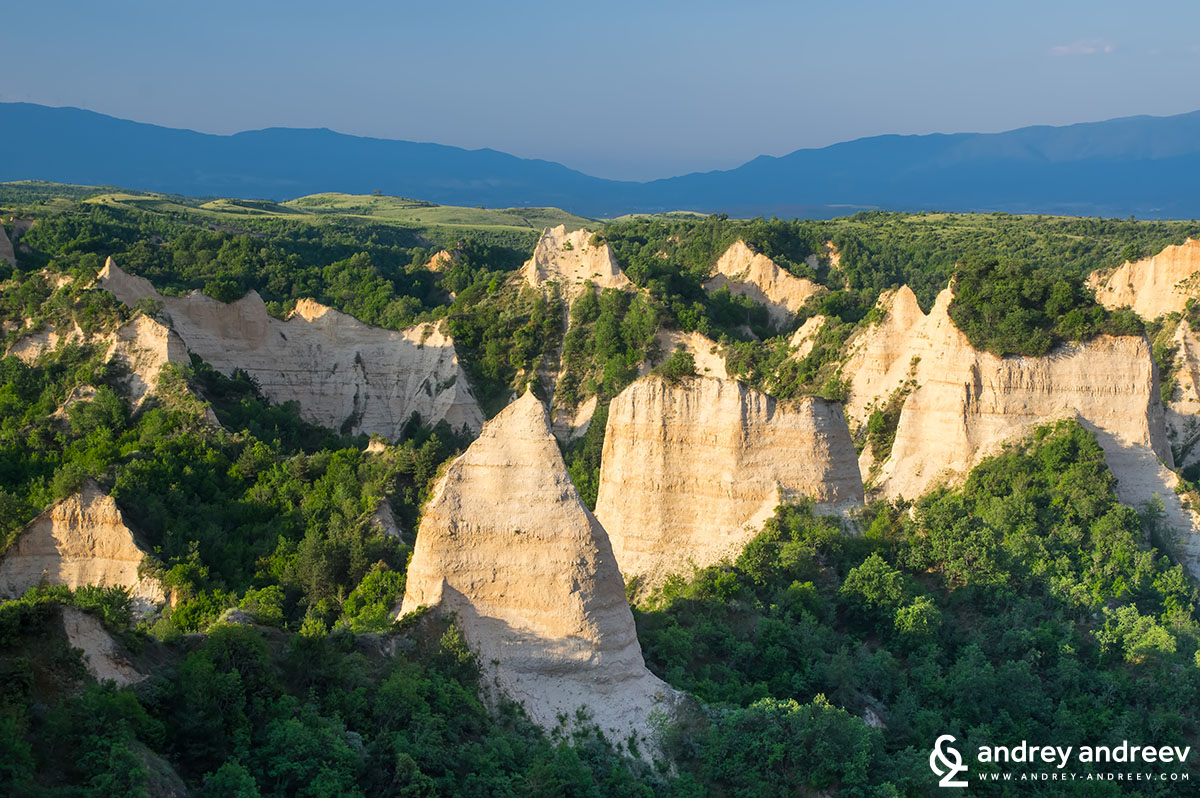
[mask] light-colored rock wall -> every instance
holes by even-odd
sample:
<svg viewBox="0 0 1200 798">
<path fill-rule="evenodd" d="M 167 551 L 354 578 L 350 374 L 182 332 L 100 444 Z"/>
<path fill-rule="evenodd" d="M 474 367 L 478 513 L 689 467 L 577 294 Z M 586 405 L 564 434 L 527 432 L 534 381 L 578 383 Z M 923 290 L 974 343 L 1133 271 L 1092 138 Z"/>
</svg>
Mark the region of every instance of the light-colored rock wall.
<svg viewBox="0 0 1200 798">
<path fill-rule="evenodd" d="M 1153 320 L 1162 314 L 1182 311 L 1188 299 L 1200 295 L 1200 241 L 1189 239 L 1184 244 L 1167 247 L 1152 257 L 1126 263 L 1114 270 L 1102 270 L 1091 273 L 1087 284 L 1096 291 L 1097 302 L 1111 309 L 1128 305 L 1146 320 Z"/>
<path fill-rule="evenodd" d="M 1200 341 L 1187 319 L 1181 319 L 1176 326 L 1172 340 L 1173 348 L 1172 353 L 1175 384 L 1166 408 L 1166 420 L 1176 468 L 1183 469 L 1200 461 Z"/>
<path fill-rule="evenodd" d="M 142 577 L 137 573 L 147 554 L 137 545 L 114 500 L 89 480 L 78 493 L 54 504 L 30 523 L 0 559 L 0 595 L 13 598 L 40 584 L 61 585 L 76 588 L 87 585 L 104 586 L 123 586 L 130 589 L 138 612 L 144 613 L 166 601 L 162 586 L 151 577 Z"/>
<path fill-rule="evenodd" d="M 61 345 L 84 342 L 86 338 L 83 330 L 77 325 L 60 329 L 53 324 L 47 323 L 40 329 L 18 338 L 8 349 L 6 354 L 17 357 L 24 362 L 31 365 L 37 361 L 42 355 L 55 350 Z M 27 319 L 26 326 L 31 323 Z"/>
<path fill-rule="evenodd" d="M 168 363 L 186 364 L 190 362 L 186 347 L 180 337 L 164 325 L 140 313 L 113 332 L 108 352 L 108 360 L 123 366 L 127 371 L 124 387 L 135 410 L 156 390 L 161 369 Z"/>
<path fill-rule="evenodd" d="M 815 344 L 816 339 L 823 328 L 827 320 L 826 316 L 818 314 L 807 319 L 804 323 L 792 336 L 789 341 L 789 345 L 794 349 L 793 357 L 798 360 L 802 360 L 810 354 Z"/>
<path fill-rule="evenodd" d="M 558 283 L 567 301 L 573 300 L 583 288 L 584 283 L 590 281 L 598 288 L 632 289 L 632 284 L 620 268 L 608 244 L 591 245 L 592 232 L 581 229 L 567 233 L 564 224 L 545 230 L 539 240 L 532 256 L 522 267 L 521 274 L 525 282 L 536 289 L 548 282 Z"/>
<path fill-rule="evenodd" d="M 673 329 L 662 329 L 655 334 L 655 342 L 657 355 L 639 365 L 638 376 L 645 376 L 654 368 L 660 365 L 676 351 L 681 348 L 689 352 L 693 357 L 697 374 L 701 376 L 711 376 L 724 379 L 728 377 L 725 360 L 718 343 L 699 332 L 685 332 Z"/>
<path fill-rule="evenodd" d="M 621 578 L 605 531 L 579 499 L 550 430 L 546 410 L 530 392 L 485 424 L 479 438 L 451 465 L 436 486 L 423 515 L 408 573 L 402 614 L 424 605 L 453 613 L 480 663 L 486 685 L 496 684 L 509 697 L 523 703 L 532 720 L 547 729 L 557 726 L 560 713 L 572 719 L 577 708 L 584 706 L 613 742 L 624 742 L 632 732 L 647 737 L 651 710 L 670 711 L 675 693 L 646 669 Z"/>
<path fill-rule="evenodd" d="M 74 607 L 64 606 L 62 610 L 62 622 L 70 647 L 81 650 L 84 664 L 90 674 L 99 681 L 112 681 L 120 688 L 141 682 L 147 677 L 138 671 L 121 652 L 116 643 L 97 618 Z"/>
<path fill-rule="evenodd" d="M 765 306 L 768 310 L 771 323 L 778 328 L 788 324 L 797 310 L 811 297 L 826 291 L 824 287 L 807 279 L 796 277 L 780 267 L 764 255 L 752 251 L 743 240 L 738 240 L 717 261 L 714 275 L 703 285 L 710 293 L 726 285 L 733 294 L 747 297 Z"/>
<path fill-rule="evenodd" d="M 869 413 L 909 379 L 916 383 L 904 402 L 890 456 L 869 488 L 887 497 L 916 498 L 937 484 L 960 479 L 985 456 L 996 453 L 1004 442 L 1025 436 L 1035 427 L 1061 417 L 1075 417 L 1096 435 L 1117 482 L 1119 500 L 1137 508 L 1158 493 L 1178 538 L 1174 548 L 1196 571 L 1200 565 L 1196 519 L 1173 492 L 1177 481 L 1167 437 L 1156 368 L 1148 341 L 1139 336 L 1100 336 L 1084 344 L 1065 346 L 1046 357 L 1001 357 L 975 350 L 948 317 L 951 289 L 942 291 L 929 315 L 922 313 L 907 288 L 880 299 L 887 312 L 885 319 L 850 342 L 850 353 L 843 372 L 851 384 L 846 414 L 853 428 L 864 424 Z"/>
<path fill-rule="evenodd" d="M 97 280 L 129 307 L 145 296 L 163 302 L 171 327 L 187 347 L 224 374 L 241 369 L 255 379 L 264 394 L 275 402 L 298 401 L 302 415 L 310 421 L 339 431 L 347 421 L 350 433 L 375 433 L 395 439 L 415 411 L 429 425 L 444 420 L 453 427 L 477 430 L 483 421 L 450 337 L 433 324 L 421 324 L 398 332 L 374 327 L 311 300 L 300 300 L 286 322 L 271 317 L 255 291 L 230 304 L 223 303 L 195 292 L 185 297 L 161 297 L 147 280 L 122 272 L 110 258 Z"/>
<path fill-rule="evenodd" d="M 608 532 L 624 577 L 638 576 L 644 585 L 657 585 L 670 573 L 688 573 L 692 563 L 702 567 L 739 553 L 780 503 L 809 496 L 826 512 L 862 502 L 863 492 L 854 450 L 840 406 L 815 397 L 785 403 L 731 380 L 697 377 L 674 384 L 653 376 L 637 380 L 611 402 L 606 430 L 596 514 Z"/>
</svg>

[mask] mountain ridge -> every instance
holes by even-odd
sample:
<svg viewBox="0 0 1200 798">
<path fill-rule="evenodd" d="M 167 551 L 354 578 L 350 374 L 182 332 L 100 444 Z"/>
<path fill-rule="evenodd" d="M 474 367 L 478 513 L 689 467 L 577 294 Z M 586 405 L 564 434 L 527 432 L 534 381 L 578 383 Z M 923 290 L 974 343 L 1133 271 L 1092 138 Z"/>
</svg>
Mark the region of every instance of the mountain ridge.
<svg viewBox="0 0 1200 798">
<path fill-rule="evenodd" d="M 793 151 L 781 156 L 761 155 L 736 167 L 639 182 L 602 179 L 549 160 L 521 158 L 492 148 L 469 149 L 434 143 L 351 135 L 329 129 L 272 127 L 221 136 L 127 120 L 87 110 L 22 103 L 0 103 L 0 126 L 14 155 L 0 164 L 0 180 L 37 179 L 71 183 L 106 184 L 195 196 L 244 196 L 279 200 L 328 191 L 416 196 L 442 204 L 496 207 L 557 206 L 588 217 L 679 210 L 750 215 L 802 215 L 820 217 L 867 209 L 970 211 L 1185 218 L 1200 217 L 1200 202 L 1190 190 L 1191 178 L 1200 174 L 1200 111 L 1162 117 L 1139 115 L 1062 126 L 1034 125 L 996 133 L 883 134 Z"/>
</svg>

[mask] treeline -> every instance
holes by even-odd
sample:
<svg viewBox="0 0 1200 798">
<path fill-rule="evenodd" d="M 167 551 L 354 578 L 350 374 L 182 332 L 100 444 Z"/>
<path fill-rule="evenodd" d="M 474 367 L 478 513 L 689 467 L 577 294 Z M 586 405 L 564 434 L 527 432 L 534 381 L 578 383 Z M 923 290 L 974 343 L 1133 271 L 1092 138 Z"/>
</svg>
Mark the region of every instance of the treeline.
<svg viewBox="0 0 1200 798">
<path fill-rule="evenodd" d="M 917 795 L 929 784 L 928 747 L 940 734 L 954 734 L 966 749 L 1004 741 L 1056 739 L 1067 745 L 1117 743 L 1126 738 L 1189 746 L 1200 728 L 1195 699 L 1200 694 L 1198 594 L 1193 580 L 1144 539 L 1161 531 L 1154 507 L 1141 515 L 1117 502 L 1101 448 L 1076 422 L 1061 422 L 979 465 L 961 488 L 938 490 L 911 507 L 876 504 L 865 535 L 848 534 L 835 519 L 817 516 L 806 506 L 783 507 L 735 561 L 672 579 L 634 614 L 649 667 L 666 680 L 703 700 L 717 715 L 746 714 L 733 740 L 720 725 L 673 730 L 672 754 L 697 769 L 725 774 L 744 794 L 779 795 L 834 788 L 853 794 L 890 785 Z M 790 729 L 793 714 L 826 714 L 837 742 L 814 762 L 808 745 L 820 742 Z M 1173 795 L 1169 782 L 1142 786 L 1145 795 Z M 850 717 L 835 724 L 825 702 L 849 711 Z M 1091 783 L 1072 794 L 1120 794 Z M 770 768 L 753 752 L 778 751 Z M 1061 794 L 1058 784 L 1033 794 Z"/>
</svg>

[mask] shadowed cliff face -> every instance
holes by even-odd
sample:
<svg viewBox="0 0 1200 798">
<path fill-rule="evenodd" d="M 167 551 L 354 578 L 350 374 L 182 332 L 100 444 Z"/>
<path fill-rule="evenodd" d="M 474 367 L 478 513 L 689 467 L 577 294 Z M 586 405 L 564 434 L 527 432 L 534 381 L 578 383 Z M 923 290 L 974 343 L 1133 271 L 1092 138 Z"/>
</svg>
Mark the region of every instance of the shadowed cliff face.
<svg viewBox="0 0 1200 798">
<path fill-rule="evenodd" d="M 143 614 L 166 601 L 162 586 L 154 578 L 139 576 L 139 569 L 147 555 L 137 544 L 116 503 L 90 479 L 78 493 L 56 503 L 27 525 L 0 561 L 0 594 L 12 599 L 41 584 L 62 585 L 75 588 L 87 585 L 128 587 L 131 591 L 135 611 Z"/>
<path fill-rule="evenodd" d="M 129 307 L 146 297 L 163 302 L 172 329 L 190 350 L 227 375 L 240 368 L 253 377 L 265 395 L 277 402 L 297 401 L 306 420 L 340 431 L 379 434 L 395 440 L 414 412 L 431 425 L 443 420 L 455 428 L 478 429 L 483 419 L 460 365 L 451 339 L 431 323 L 396 331 L 375 328 L 311 300 L 301 300 L 287 322 L 272 318 L 255 291 L 228 305 L 195 292 L 185 297 L 162 297 L 147 280 L 122 272 L 110 258 L 97 282 Z"/>
<path fill-rule="evenodd" d="M 871 491 L 887 497 L 916 498 L 939 483 L 957 480 L 1005 442 L 1029 434 L 1035 426 L 1062 416 L 1075 416 L 1098 438 L 1117 483 L 1116 493 L 1123 503 L 1139 508 L 1158 494 L 1164 503 L 1168 521 L 1176 536 L 1173 547 L 1194 572 L 1200 572 L 1199 529 L 1195 515 L 1181 504 L 1174 491 L 1179 477 L 1174 473 L 1156 367 L 1145 337 L 1101 335 L 1083 344 L 1064 346 L 1045 357 L 1001 357 L 975 350 L 948 317 L 951 289 L 942 291 L 929 315 L 922 314 L 911 291 L 904 287 L 880 300 L 885 319 L 853 339 L 843 372 L 851 386 L 845 412 L 853 429 L 863 426 L 873 409 L 883 406 L 897 390 L 906 390 L 890 454 L 884 463 L 874 462 L 870 450 L 864 451 L 860 464 Z"/>
<path fill-rule="evenodd" d="M 673 384 L 653 376 L 638 380 L 614 399 L 609 409 L 596 514 L 608 531 L 624 577 L 639 576 L 647 586 L 660 583 L 670 572 L 688 572 L 690 562 L 702 567 L 737 553 L 755 535 L 780 502 L 811 498 L 827 511 L 862 502 L 863 493 L 852 442 L 840 406 L 815 397 L 784 403 L 729 379 L 693 378 Z"/>
<path fill-rule="evenodd" d="M 485 674 L 484 684 L 496 683 L 505 694 L 522 703 L 533 720 L 547 729 L 558 726 L 560 713 L 571 717 L 584 706 L 597 724 L 616 741 L 649 734 L 649 713 L 656 708 L 669 712 L 675 694 L 646 670 L 621 578 L 605 530 L 582 504 L 564 466 L 544 407 L 528 392 L 485 425 L 478 439 L 446 470 L 425 510 L 408 574 L 402 614 L 423 605 L 454 613 Z"/>
</svg>

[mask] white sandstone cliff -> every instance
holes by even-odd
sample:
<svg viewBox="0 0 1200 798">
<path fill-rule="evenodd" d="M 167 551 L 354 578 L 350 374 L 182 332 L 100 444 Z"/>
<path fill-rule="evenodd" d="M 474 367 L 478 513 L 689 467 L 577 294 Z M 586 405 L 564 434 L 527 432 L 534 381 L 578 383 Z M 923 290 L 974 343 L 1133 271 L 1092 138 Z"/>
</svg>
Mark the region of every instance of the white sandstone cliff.
<svg viewBox="0 0 1200 798">
<path fill-rule="evenodd" d="M 650 712 L 670 710 L 676 694 L 646 669 L 621 579 L 606 532 L 584 506 L 568 476 L 542 404 L 528 392 L 483 426 L 479 438 L 446 469 L 425 509 L 408 572 L 402 614 L 424 605 L 455 614 L 489 684 L 495 683 L 503 693 L 522 704 L 536 724 L 551 730 L 582 706 L 614 743 L 624 742 L 632 733 L 648 738 Z"/>
<path fill-rule="evenodd" d="M 581 229 L 567 233 L 564 224 L 544 230 L 530 259 L 522 266 L 521 273 L 523 280 L 533 288 L 541 288 L 548 282 L 557 283 L 569 303 L 581 292 L 585 283 L 590 281 L 598 288 L 632 289 L 632 284 L 618 265 L 615 257 L 607 243 L 600 243 L 598 247 L 591 244 L 592 232 Z"/>
<path fill-rule="evenodd" d="M 1025 436 L 1036 426 L 1061 417 L 1075 417 L 1097 437 L 1117 482 L 1116 491 L 1120 501 L 1139 508 L 1157 494 L 1164 502 L 1168 522 L 1177 535 L 1173 547 L 1195 572 L 1200 566 L 1196 519 L 1173 492 L 1178 481 L 1167 440 L 1156 367 L 1145 337 L 1101 335 L 1083 344 L 1064 346 L 1044 357 L 1000 357 L 974 349 L 948 316 L 952 289 L 942 291 L 929 315 L 922 313 L 911 291 L 905 287 L 880 299 L 885 318 L 853 339 L 843 372 L 851 388 L 845 411 L 852 427 L 863 426 L 873 407 L 884 405 L 893 392 L 908 385 L 890 455 L 867 486 L 885 496 L 915 498 L 937 484 L 960 479 L 984 457 L 996 453 L 1004 442 Z M 871 464 L 869 452 L 864 452 L 863 469 Z"/>
<path fill-rule="evenodd" d="M 736 556 L 780 503 L 809 497 L 824 511 L 835 511 L 862 502 L 863 492 L 853 446 L 840 406 L 815 397 L 785 403 L 731 380 L 702 377 L 686 379 L 674 384 L 653 376 L 637 380 L 611 402 L 605 436 L 596 514 L 608 532 L 624 577 L 638 576 L 644 586 L 658 585 L 669 573 L 689 573 L 690 565 L 707 566 L 727 556 Z"/>
<path fill-rule="evenodd" d="M 270 317 L 260 296 L 253 291 L 228 305 L 197 292 L 184 297 L 161 296 L 147 280 L 123 272 L 110 258 L 97 281 L 129 307 L 146 297 L 162 302 L 173 330 L 187 347 L 219 371 L 230 374 L 239 368 L 254 378 L 264 394 L 275 402 L 298 401 L 302 417 L 335 430 L 381 434 L 394 440 L 415 411 L 427 425 L 444 420 L 454 428 L 479 429 L 483 416 L 470 391 L 451 339 L 432 323 L 394 331 L 373 327 L 309 299 L 300 300 L 286 322 Z"/>
<path fill-rule="evenodd" d="M 1176 467 L 1182 469 L 1200 462 L 1200 388 L 1200 340 L 1187 319 L 1178 321 L 1173 335 L 1171 356 L 1173 363 L 1174 388 L 1166 408 L 1166 418 Z"/>
<path fill-rule="evenodd" d="M 686 332 L 674 329 L 660 329 L 655 336 L 655 348 L 658 352 L 639 365 L 638 376 L 644 376 L 661 364 L 679 349 L 683 349 L 692 355 L 697 375 L 718 377 L 724 379 L 728 377 L 725 360 L 719 343 L 696 331 Z"/>
<path fill-rule="evenodd" d="M 821 331 L 827 321 L 827 316 L 818 314 L 807 319 L 804 323 L 792 336 L 789 341 L 789 345 L 794 349 L 793 357 L 798 360 L 802 360 L 810 354 Z"/>
<path fill-rule="evenodd" d="M 1154 256 L 1123 264 L 1114 270 L 1099 270 L 1089 275 L 1087 284 L 1096 291 L 1097 302 L 1111 309 L 1129 305 L 1148 322 L 1163 314 L 1182 311 L 1188 299 L 1200 294 L 1200 241 L 1189 238 L 1181 245 L 1167 247 Z"/>
<path fill-rule="evenodd" d="M 57 502 L 28 524 L 0 560 L 0 594 L 11 599 L 40 584 L 63 585 L 73 588 L 89 585 L 109 587 L 122 586 L 130 589 L 137 613 L 144 614 L 166 601 L 162 586 L 154 577 L 138 575 L 146 554 L 137 544 L 114 500 L 89 479 L 78 493 Z"/>
<path fill-rule="evenodd" d="M 124 387 L 135 411 L 157 390 L 159 374 L 167 363 L 190 363 L 185 345 L 178 335 L 159 322 L 140 313 L 113 332 L 107 356 L 109 362 L 121 365 L 125 371 Z"/>
<path fill-rule="evenodd" d="M 714 276 L 704 283 L 705 290 L 713 292 L 726 285 L 734 295 L 745 296 L 766 307 L 772 324 L 778 328 L 788 324 L 796 312 L 812 297 L 826 291 L 824 287 L 807 279 L 796 277 L 780 267 L 769 258 L 750 249 L 743 240 L 738 240 L 717 260 Z"/>
</svg>

